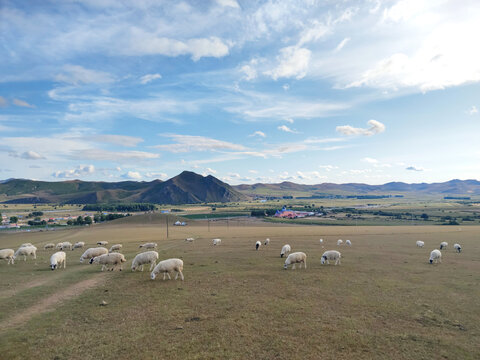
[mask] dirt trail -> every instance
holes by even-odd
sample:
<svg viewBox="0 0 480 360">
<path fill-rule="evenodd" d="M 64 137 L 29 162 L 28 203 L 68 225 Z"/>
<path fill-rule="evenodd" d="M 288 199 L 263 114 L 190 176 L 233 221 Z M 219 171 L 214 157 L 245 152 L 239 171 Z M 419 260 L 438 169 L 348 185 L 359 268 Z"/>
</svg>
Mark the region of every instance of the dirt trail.
<svg viewBox="0 0 480 360">
<path fill-rule="evenodd" d="M 13 296 L 22 291 L 27 290 L 34 287 L 41 286 L 42 286 L 50 282 L 56 281 L 53 279 L 46 278 L 41 280 L 36 280 L 10 288 L 5 289 L 0 292 L 0 299 L 9 297 Z"/>
<path fill-rule="evenodd" d="M 105 281 L 105 273 L 99 273 L 90 278 L 71 285 L 64 289 L 48 296 L 29 308 L 25 309 L 11 317 L 6 319 L 0 323 L 0 332 L 28 322 L 32 317 L 46 312 L 55 310 L 56 306 L 70 299 L 78 296 L 88 289 L 90 289 L 97 286 Z"/>
</svg>

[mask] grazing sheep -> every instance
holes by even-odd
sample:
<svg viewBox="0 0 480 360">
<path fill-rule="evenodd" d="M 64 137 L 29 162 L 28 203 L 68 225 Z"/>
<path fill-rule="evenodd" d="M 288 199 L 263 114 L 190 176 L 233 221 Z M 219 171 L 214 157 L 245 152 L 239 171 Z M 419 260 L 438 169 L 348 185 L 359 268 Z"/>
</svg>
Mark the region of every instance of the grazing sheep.
<svg viewBox="0 0 480 360">
<path fill-rule="evenodd" d="M 422 241 L 418 241 L 420 240 L 416 241 L 416 246 L 419 247 L 423 248 L 424 246 L 424 242 Z"/>
<path fill-rule="evenodd" d="M 71 250 L 73 251 L 75 249 L 80 248 L 84 248 L 85 244 L 85 242 L 76 242 L 73 246 Z"/>
<path fill-rule="evenodd" d="M 265 246 L 269 245 L 270 241 L 270 240 L 271 239 L 267 238 L 264 243 Z"/>
<path fill-rule="evenodd" d="M 141 245 L 140 244 L 139 248 L 150 249 L 155 249 L 157 247 L 157 243 L 146 243 Z"/>
<path fill-rule="evenodd" d="M 323 243 L 323 239 L 321 237 L 319 241 L 320 243 L 321 245 Z"/>
<path fill-rule="evenodd" d="M 440 250 L 447 249 L 448 243 L 446 242 L 441 242 L 440 246 Z"/>
<path fill-rule="evenodd" d="M 32 245 L 33 246 L 27 246 L 18 248 L 14 255 L 14 259 L 15 259 L 19 256 L 23 255 L 24 257 L 24 261 L 26 261 L 26 257 L 29 256 L 33 256 L 34 259 L 36 259 L 36 252 L 37 248 L 36 247 Z"/>
<path fill-rule="evenodd" d="M 177 280 L 179 274 L 183 282 L 184 278 L 182 271 L 183 271 L 183 262 L 181 259 L 173 258 L 172 259 L 164 260 L 159 262 L 151 273 L 151 278 L 153 281 L 160 272 L 164 274 L 163 280 L 165 280 L 165 276 L 166 274 L 170 280 L 171 278 L 169 272 L 175 271 L 176 273 L 175 280 Z"/>
<path fill-rule="evenodd" d="M 48 243 L 44 245 L 44 250 L 50 249 L 54 249 L 55 248 L 55 244 L 53 243 Z"/>
<path fill-rule="evenodd" d="M 150 271 L 152 271 L 156 264 L 157 259 L 158 260 L 159 256 L 158 252 L 154 251 L 148 251 L 136 255 L 132 263 L 131 267 L 132 271 L 136 271 L 139 268 L 141 268 L 142 273 L 144 264 L 151 264 L 149 272 Z"/>
<path fill-rule="evenodd" d="M 440 262 L 441 264 L 441 252 L 437 249 L 436 249 L 432 251 L 430 255 L 430 259 L 429 260 L 430 264 L 433 264 L 433 262 L 437 263 Z"/>
<path fill-rule="evenodd" d="M 112 252 L 121 250 L 123 246 L 122 244 L 115 244 L 114 246 L 113 244 L 109 250 L 109 253 L 113 253 Z"/>
<path fill-rule="evenodd" d="M 335 260 L 335 265 L 340 264 L 341 264 L 341 260 L 340 262 L 341 257 L 341 253 L 335 250 L 332 250 L 324 252 L 321 258 L 321 263 L 322 265 L 326 263 L 330 265 L 329 260 Z"/>
<path fill-rule="evenodd" d="M 54 253 L 50 258 L 50 262 L 51 270 L 55 270 L 56 268 L 60 268 L 63 263 L 64 270 L 66 267 L 66 253 L 62 251 L 61 251 Z"/>
<path fill-rule="evenodd" d="M 346 240 L 345 244 L 346 242 L 346 245 L 351 246 L 352 244 L 350 240 Z"/>
<path fill-rule="evenodd" d="M 11 263 L 12 264 L 14 264 L 14 250 L 12 249 L 3 249 L 1 250 L 0 251 L 0 259 L 3 259 L 7 260 L 7 265 Z"/>
<path fill-rule="evenodd" d="M 454 248 L 459 254 L 462 250 L 462 248 L 460 244 L 456 243 L 455 243 L 453 247 L 454 247 Z"/>
<path fill-rule="evenodd" d="M 185 241 L 188 242 L 192 242 L 196 239 L 192 238 L 186 238 Z"/>
<path fill-rule="evenodd" d="M 34 246 L 30 243 L 25 243 L 21 245 L 19 246 L 22 247 Z"/>
<path fill-rule="evenodd" d="M 340 238 L 337 242 L 337 246 L 339 246 L 343 244 L 343 240 L 341 239 Z"/>
<path fill-rule="evenodd" d="M 123 254 L 119 253 L 107 253 L 109 254 L 104 254 L 90 259 L 90 264 L 94 264 L 93 263 L 102 265 L 102 267 L 101 271 L 104 271 L 104 269 L 107 269 L 107 271 L 113 271 L 117 268 L 118 264 L 120 267 L 120 271 L 122 271 L 122 263 L 127 261 L 126 260 Z M 109 266 L 113 266 L 110 269 Z"/>
<path fill-rule="evenodd" d="M 258 240 L 255 245 L 256 250 L 258 251 L 259 247 L 260 249 L 261 244 L 260 240 L 259 242 Z"/>
<path fill-rule="evenodd" d="M 287 244 L 282 247 L 280 257 L 283 258 L 283 256 L 290 252 L 291 250 L 291 248 L 289 244 Z"/>
<path fill-rule="evenodd" d="M 305 269 L 307 268 L 306 261 L 306 254 L 302 252 L 294 252 L 296 253 L 291 253 L 287 258 L 284 265 L 284 269 L 287 270 L 288 266 L 289 265 L 293 264 L 292 266 L 292 270 L 294 270 L 297 263 L 301 263 L 300 264 L 299 268 L 301 268 L 303 262 Z"/>
<path fill-rule="evenodd" d="M 106 248 L 102 247 L 97 247 L 95 248 L 90 248 L 86 250 L 80 258 L 80 262 L 82 262 L 82 264 L 85 259 L 90 259 L 104 254 L 108 254 L 108 250 Z"/>
<path fill-rule="evenodd" d="M 67 242 L 63 242 L 61 247 L 60 250 L 64 250 L 68 249 L 72 250 L 73 245 L 70 242 L 66 241 Z"/>
<path fill-rule="evenodd" d="M 219 245 L 221 243 L 221 239 L 213 239 L 213 245 Z"/>
<path fill-rule="evenodd" d="M 98 240 L 97 245 L 103 246 L 106 246 L 108 243 L 108 241 L 99 241 Z"/>
<path fill-rule="evenodd" d="M 63 242 L 59 242 L 61 243 L 57 243 L 55 247 L 55 249 L 60 250 L 61 250 L 62 246 L 63 246 Z"/>
</svg>

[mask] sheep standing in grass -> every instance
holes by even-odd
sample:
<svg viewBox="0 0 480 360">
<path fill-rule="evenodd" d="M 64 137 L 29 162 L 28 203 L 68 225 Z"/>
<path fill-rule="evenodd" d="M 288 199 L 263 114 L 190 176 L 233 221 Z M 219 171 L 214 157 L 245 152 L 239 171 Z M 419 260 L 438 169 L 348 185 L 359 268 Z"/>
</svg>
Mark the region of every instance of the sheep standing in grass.
<svg viewBox="0 0 480 360">
<path fill-rule="evenodd" d="M 116 266 L 120 266 L 120 271 L 122 271 L 122 263 L 126 262 L 126 260 L 123 254 L 119 253 L 110 253 L 102 255 L 90 259 L 90 264 L 94 264 L 93 263 L 102 265 L 102 267 L 101 271 L 104 271 L 104 269 L 107 269 L 107 271 L 113 271 L 118 267 Z M 111 266 L 110 268 L 108 267 Z"/>
<path fill-rule="evenodd" d="M 339 246 L 343 244 L 343 240 L 339 239 L 337 242 L 337 246 Z"/>
<path fill-rule="evenodd" d="M 194 242 L 195 239 L 193 238 L 186 238 L 185 241 L 188 242 Z"/>
<path fill-rule="evenodd" d="M 97 245 L 102 246 L 106 246 L 108 243 L 108 241 L 99 241 L 98 240 Z"/>
<path fill-rule="evenodd" d="M 151 273 L 151 278 L 153 281 L 160 272 L 164 274 L 163 280 L 165 280 L 166 274 L 170 280 L 171 278 L 169 273 L 174 271 L 176 272 L 175 281 L 178 277 L 180 275 L 182 281 L 184 281 L 184 277 L 182 272 L 183 270 L 183 262 L 181 259 L 174 258 L 165 260 L 159 262 Z"/>
<path fill-rule="evenodd" d="M 95 248 L 90 248 L 86 250 L 80 258 L 80 262 L 82 262 L 87 259 L 87 260 L 104 254 L 108 254 L 108 250 L 106 248 L 102 247 L 97 247 Z"/>
<path fill-rule="evenodd" d="M 109 254 L 110 253 L 121 250 L 123 246 L 122 244 L 115 244 L 114 246 L 113 244 L 109 250 Z"/>
<path fill-rule="evenodd" d="M 453 247 L 454 247 L 454 248 L 459 254 L 462 250 L 462 248 L 460 244 L 456 243 L 455 243 Z"/>
<path fill-rule="evenodd" d="M 48 243 L 44 245 L 44 250 L 50 249 L 54 249 L 55 248 L 55 244 L 53 243 Z"/>
<path fill-rule="evenodd" d="M 300 263 L 299 268 L 301 268 L 303 262 L 305 269 L 307 268 L 306 261 L 306 254 L 302 252 L 294 252 L 296 253 L 291 253 L 287 258 L 284 265 L 284 269 L 287 270 L 288 266 L 288 265 L 292 265 L 292 270 L 294 270 L 297 263 Z"/>
<path fill-rule="evenodd" d="M 34 259 L 36 259 L 36 252 L 37 248 L 36 247 L 32 245 L 33 246 L 26 246 L 18 248 L 14 255 L 14 259 L 15 259 L 19 256 L 24 256 L 24 261 L 26 261 L 26 257 L 29 256 L 33 256 Z"/>
<path fill-rule="evenodd" d="M 446 242 L 441 242 L 440 246 L 440 250 L 447 249 L 448 245 L 448 243 Z"/>
<path fill-rule="evenodd" d="M 67 242 L 63 242 L 61 247 L 60 250 L 64 250 L 68 249 L 73 250 L 73 246 L 70 242 L 66 241 Z"/>
<path fill-rule="evenodd" d="M 341 264 L 341 260 L 340 262 L 341 257 L 341 253 L 335 250 L 332 250 L 324 252 L 321 258 L 321 263 L 322 265 L 326 263 L 330 265 L 329 260 L 335 261 L 335 265 L 340 264 Z"/>
<path fill-rule="evenodd" d="M 50 262 L 51 270 L 54 270 L 61 267 L 62 263 L 65 270 L 66 266 L 66 253 L 62 251 L 60 251 L 55 253 L 50 257 Z"/>
<path fill-rule="evenodd" d="M 345 244 L 346 242 L 346 245 L 351 246 L 352 244 L 350 240 L 346 240 Z"/>
<path fill-rule="evenodd" d="M 290 252 L 291 250 L 291 246 L 288 244 L 287 244 L 282 247 L 280 257 L 283 258 L 283 256 Z"/>
<path fill-rule="evenodd" d="M 7 265 L 11 263 L 12 264 L 14 264 L 14 250 L 12 249 L 3 249 L 1 250 L 0 251 L 0 259 L 3 259 L 7 260 Z"/>
<path fill-rule="evenodd" d="M 78 248 L 81 249 L 79 248 L 84 248 L 85 244 L 85 242 L 76 242 L 73 246 L 71 250 L 73 251 L 73 250 Z"/>
<path fill-rule="evenodd" d="M 159 256 L 158 252 L 154 251 L 148 251 L 136 255 L 132 263 L 131 267 L 132 271 L 135 271 L 140 268 L 143 273 L 143 266 L 146 264 L 151 264 L 149 272 L 150 271 L 152 271 L 156 264 L 157 259 L 158 260 Z"/>
<path fill-rule="evenodd" d="M 261 242 L 259 241 L 257 241 L 255 245 L 256 250 L 258 250 L 261 246 Z"/>
<path fill-rule="evenodd" d="M 429 261 L 430 263 L 431 264 L 440 262 L 441 264 L 441 258 L 442 254 L 441 254 L 440 250 L 436 249 L 431 252 Z"/>
<path fill-rule="evenodd" d="M 424 242 L 422 241 L 416 241 L 416 246 L 422 248 L 424 247 Z"/>
<path fill-rule="evenodd" d="M 265 246 L 269 245 L 270 241 L 269 237 L 268 239 L 267 237 L 264 243 Z"/>
<path fill-rule="evenodd" d="M 157 243 L 146 243 L 141 245 L 140 244 L 139 248 L 150 249 L 155 249 L 157 247 Z"/>
<path fill-rule="evenodd" d="M 63 246 L 63 242 L 59 242 L 61 243 L 57 243 L 55 247 L 55 249 L 60 250 L 61 250 L 62 246 Z"/>
<path fill-rule="evenodd" d="M 215 245 L 215 246 L 220 244 L 221 243 L 221 239 L 213 239 L 213 245 Z"/>
</svg>

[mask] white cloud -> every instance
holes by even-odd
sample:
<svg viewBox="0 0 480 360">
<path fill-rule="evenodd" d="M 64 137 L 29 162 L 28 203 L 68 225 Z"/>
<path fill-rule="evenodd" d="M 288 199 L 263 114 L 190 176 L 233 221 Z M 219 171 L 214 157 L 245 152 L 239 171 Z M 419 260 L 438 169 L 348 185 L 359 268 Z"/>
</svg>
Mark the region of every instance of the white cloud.
<svg viewBox="0 0 480 360">
<path fill-rule="evenodd" d="M 424 169 L 420 167 L 413 166 L 409 166 L 405 169 L 411 171 L 418 171 L 416 172 L 424 171 Z"/>
<path fill-rule="evenodd" d="M 102 143 L 108 143 L 122 146 L 131 147 L 135 147 L 139 143 L 144 141 L 142 138 L 123 135 L 93 135 L 89 136 L 86 136 L 82 138 L 88 141 L 92 141 Z"/>
<path fill-rule="evenodd" d="M 119 152 L 111 151 L 100 149 L 85 149 L 83 150 L 79 150 L 72 152 L 71 157 L 75 159 L 85 159 L 101 161 L 112 161 L 116 162 L 123 161 L 133 161 L 153 159 L 159 158 L 161 156 L 158 154 L 140 151 L 131 151 Z"/>
<path fill-rule="evenodd" d="M 296 133 L 297 135 L 298 131 L 290 129 L 289 127 L 285 125 L 280 125 L 282 126 L 278 126 L 278 129 L 284 132 L 295 133 Z"/>
<path fill-rule="evenodd" d="M 249 173 L 256 174 L 259 172 L 256 170 L 249 170 Z"/>
<path fill-rule="evenodd" d="M 301 34 L 299 39 L 298 46 L 302 46 L 307 43 L 318 41 L 318 40 L 323 38 L 331 32 L 331 28 L 330 27 L 315 20 L 314 20 L 310 26 L 305 28 Z"/>
<path fill-rule="evenodd" d="M 142 179 L 142 175 L 139 172 L 135 171 L 129 171 L 121 176 L 126 179 L 138 180 L 140 180 Z"/>
<path fill-rule="evenodd" d="M 243 79 L 249 81 L 253 80 L 257 78 L 257 73 L 256 69 L 249 65 L 243 65 L 240 70 L 244 73 L 244 75 Z"/>
<path fill-rule="evenodd" d="M 477 108 L 475 105 L 472 105 L 470 109 L 466 111 L 467 114 L 472 115 L 476 114 L 478 113 L 478 109 Z"/>
<path fill-rule="evenodd" d="M 366 129 L 362 128 L 355 128 L 349 125 L 339 126 L 336 127 L 336 131 L 344 135 L 360 135 L 369 136 L 381 133 L 385 131 L 385 125 L 378 121 L 374 120 L 370 120 L 366 123 L 370 126 Z"/>
<path fill-rule="evenodd" d="M 239 9 L 240 7 L 236 0 L 216 0 L 217 3 L 221 6 L 226 7 L 230 7 Z"/>
<path fill-rule="evenodd" d="M 11 152 L 10 151 L 9 156 L 23 159 L 30 160 L 36 160 L 45 159 L 45 157 L 41 155 L 34 151 L 29 150 L 29 151 L 24 152 L 21 154 L 16 153 L 18 152 Z"/>
<path fill-rule="evenodd" d="M 228 142 L 200 136 L 172 134 L 163 134 L 163 136 L 170 138 L 176 142 L 172 144 L 158 145 L 152 147 L 158 149 L 178 153 L 184 152 L 205 151 L 214 151 L 227 150 L 240 151 L 245 150 L 245 146 Z"/>
<path fill-rule="evenodd" d="M 146 84 L 152 81 L 157 79 L 161 79 L 162 77 L 160 74 L 156 73 L 154 74 L 148 74 L 141 77 L 140 80 L 141 84 Z"/>
<path fill-rule="evenodd" d="M 294 46 L 291 46 L 280 49 L 280 53 L 277 59 L 278 65 L 274 69 L 263 72 L 264 74 L 270 76 L 275 80 L 282 78 L 292 78 L 301 79 L 306 76 L 311 58 L 311 51 L 305 48 Z"/>
<path fill-rule="evenodd" d="M 66 178 L 81 177 L 93 174 L 95 171 L 95 167 L 92 165 L 79 165 L 77 168 L 63 171 L 57 171 L 51 175 L 57 178 Z"/>
<path fill-rule="evenodd" d="M 378 164 L 379 162 L 378 160 L 373 158 L 366 157 L 361 160 L 364 162 L 366 162 L 372 164 Z"/>
<path fill-rule="evenodd" d="M 75 85 L 90 84 L 99 84 L 110 83 L 116 80 L 111 74 L 104 72 L 88 69 L 78 65 L 66 65 L 63 67 L 64 73 L 58 74 L 55 78 L 56 81 L 62 82 Z"/>
<path fill-rule="evenodd" d="M 35 106 L 30 104 L 24 100 L 16 99 L 17 98 L 13 99 L 13 104 L 20 107 L 35 108 Z"/>
<path fill-rule="evenodd" d="M 334 51 L 337 52 L 341 50 L 351 39 L 348 37 L 346 38 L 344 38 L 337 46 Z"/>
<path fill-rule="evenodd" d="M 283 91 L 288 91 L 290 87 L 289 84 L 285 84 L 281 87 L 285 90 Z"/>
<path fill-rule="evenodd" d="M 249 137 L 252 137 L 257 136 L 265 138 L 266 137 L 265 133 L 264 133 L 261 131 L 255 131 L 255 132 L 249 135 Z"/>
<path fill-rule="evenodd" d="M 164 180 L 168 178 L 168 175 L 166 173 L 156 172 L 149 172 L 145 173 L 145 176 L 149 178 L 154 178 Z"/>
<path fill-rule="evenodd" d="M 329 172 L 330 171 L 336 169 L 338 169 L 338 166 L 330 165 L 319 165 L 318 167 L 324 170 Z"/>
</svg>

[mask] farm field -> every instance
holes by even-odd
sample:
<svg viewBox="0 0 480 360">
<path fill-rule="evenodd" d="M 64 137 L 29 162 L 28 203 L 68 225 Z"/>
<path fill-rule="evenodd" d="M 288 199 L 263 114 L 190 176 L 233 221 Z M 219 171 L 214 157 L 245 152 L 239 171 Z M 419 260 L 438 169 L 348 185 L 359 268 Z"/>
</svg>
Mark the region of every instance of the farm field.
<svg viewBox="0 0 480 360">
<path fill-rule="evenodd" d="M 319 226 L 275 224 L 244 218 L 229 221 L 190 221 L 186 227 L 170 227 L 166 238 L 165 218 L 155 214 L 130 217 L 99 225 L 47 232 L 0 233 L 0 248 L 15 248 L 29 241 L 38 247 L 37 260 L 17 260 L 13 266 L 0 261 L 0 359 L 150 359 L 464 359 L 480 359 L 480 226 Z M 82 250 L 67 251 L 67 269 L 50 271 L 49 258 L 53 251 L 42 251 L 44 243 L 66 241 L 85 241 L 89 248 L 101 239 L 122 244 L 127 261 L 122 272 L 100 272 L 100 266 L 78 263 Z M 183 258 L 185 281 L 150 280 L 148 271 L 131 273 L 130 266 L 140 243 L 157 241 L 160 260 L 175 257 Z M 284 259 L 279 256 L 281 247 L 288 242 L 293 250 L 307 253 L 307 269 L 283 270 Z M 320 266 L 321 253 L 336 248 L 342 253 L 342 265 Z M 428 265 L 429 252 L 445 240 L 450 244 L 438 265 Z M 255 241 L 271 238 L 270 245 L 254 250 Z M 353 246 L 335 246 L 338 238 L 352 240 Z M 455 242 L 462 244 L 464 251 L 459 255 L 452 250 Z M 210 239 L 222 238 L 221 245 L 213 247 Z M 415 247 L 415 240 L 425 241 L 425 249 Z M 185 243 L 184 238 L 194 236 L 195 243 Z"/>
</svg>

